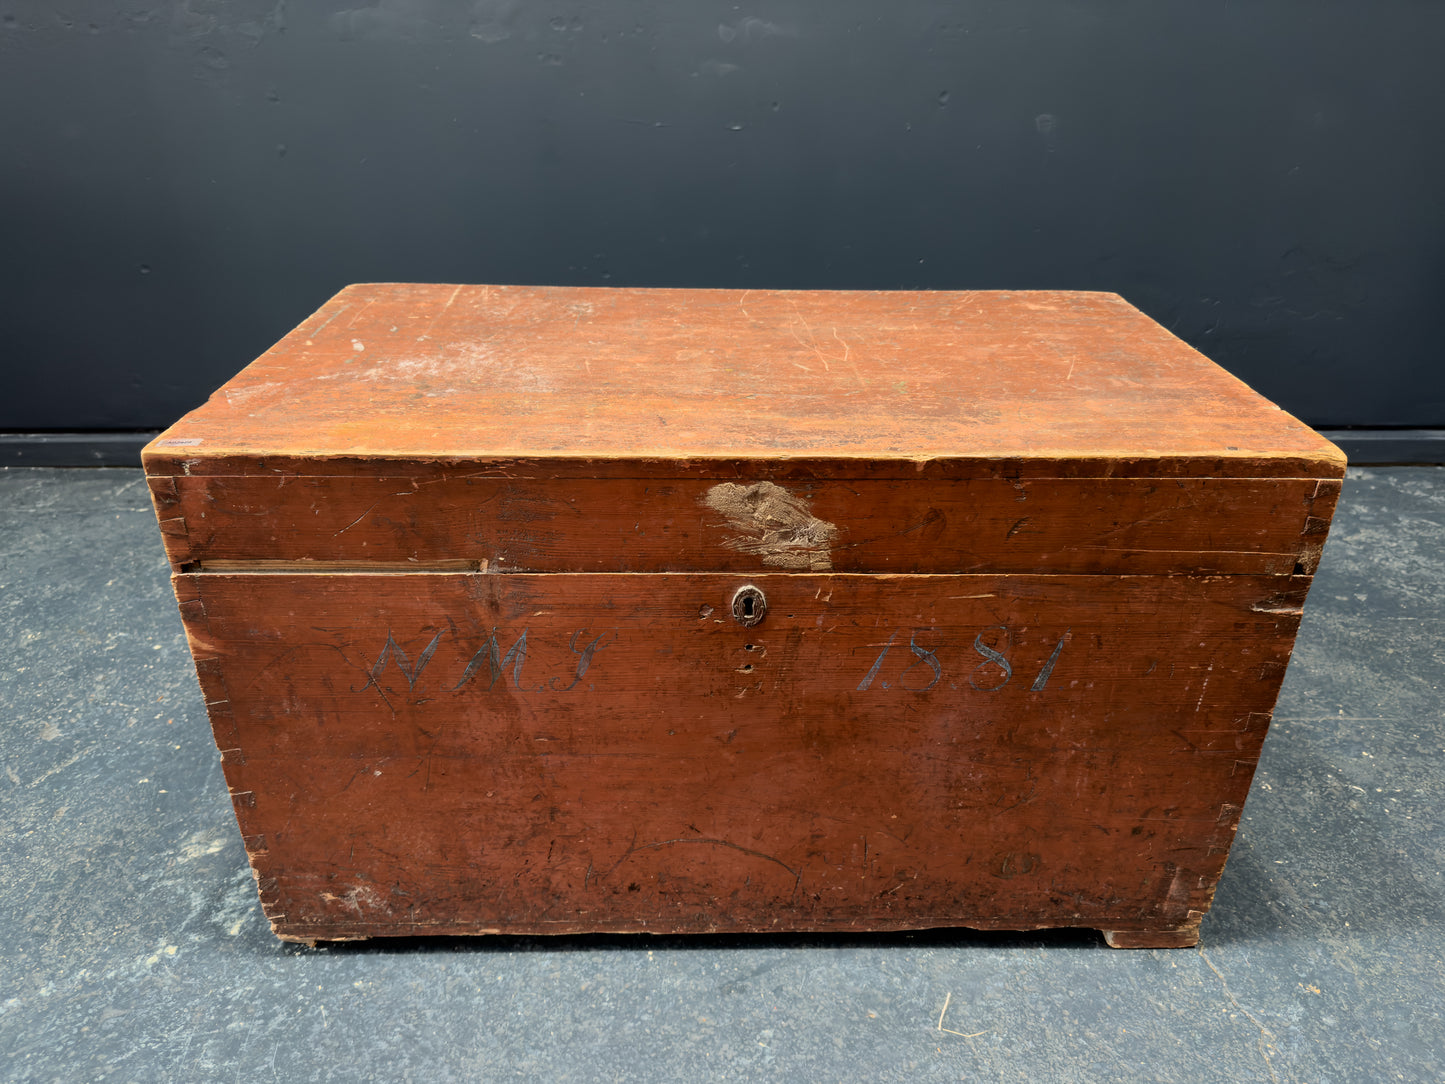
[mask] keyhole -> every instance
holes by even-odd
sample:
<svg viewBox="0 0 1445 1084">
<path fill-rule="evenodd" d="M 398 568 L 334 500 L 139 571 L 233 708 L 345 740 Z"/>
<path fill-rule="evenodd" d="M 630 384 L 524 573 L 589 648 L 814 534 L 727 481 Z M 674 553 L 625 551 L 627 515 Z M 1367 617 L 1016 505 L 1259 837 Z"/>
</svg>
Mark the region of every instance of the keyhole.
<svg viewBox="0 0 1445 1084">
<path fill-rule="evenodd" d="M 752 585 L 745 585 L 737 590 L 733 597 L 731 608 L 734 618 L 745 627 L 751 627 L 762 621 L 766 615 L 767 604 L 763 591 Z"/>
</svg>

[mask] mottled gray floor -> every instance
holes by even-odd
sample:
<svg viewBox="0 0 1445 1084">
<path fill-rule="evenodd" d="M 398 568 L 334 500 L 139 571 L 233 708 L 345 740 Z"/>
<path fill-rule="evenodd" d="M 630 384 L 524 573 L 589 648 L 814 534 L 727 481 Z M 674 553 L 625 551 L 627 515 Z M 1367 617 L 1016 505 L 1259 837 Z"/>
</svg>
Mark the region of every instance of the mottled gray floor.
<svg viewBox="0 0 1445 1084">
<path fill-rule="evenodd" d="M 159 539 L 138 471 L 0 471 L 0 705 L 0 1077 L 12 1080 L 118 1081 L 541 1080 L 1072 1081 L 1437 1081 L 1445 1079 L 1445 835 L 1442 831 L 1442 596 L 1445 592 L 1445 469 L 1352 471 L 1240 834 L 1199 950 L 1111 952 L 1093 934 L 1001 935 L 953 933 L 851 938 L 418 941 L 309 950 L 278 944 L 259 914 L 166 577 Z"/>
</svg>

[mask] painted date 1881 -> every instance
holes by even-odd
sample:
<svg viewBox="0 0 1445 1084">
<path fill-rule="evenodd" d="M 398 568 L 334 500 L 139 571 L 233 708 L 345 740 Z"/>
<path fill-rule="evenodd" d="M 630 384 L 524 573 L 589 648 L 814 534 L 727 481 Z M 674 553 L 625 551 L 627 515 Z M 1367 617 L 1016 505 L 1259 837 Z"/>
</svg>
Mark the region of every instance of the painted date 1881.
<svg viewBox="0 0 1445 1084">
<path fill-rule="evenodd" d="M 944 679 L 944 667 L 936 651 L 917 643 L 917 631 L 909 629 L 907 648 L 915 658 L 892 680 L 880 680 L 880 672 L 899 638 L 899 629 L 893 632 L 856 688 L 863 693 L 876 685 L 880 689 L 898 688 L 919 693 L 929 691 Z M 989 692 L 1000 690 L 1013 679 L 1015 672 L 1011 659 L 1012 635 L 1007 626 L 997 625 L 981 630 L 973 639 L 972 648 L 979 660 L 967 659 L 965 665 L 972 664 L 966 678 L 967 684 L 978 691 Z M 1049 681 L 1071 629 L 1065 629 L 1031 683 L 1030 692 L 1042 691 Z"/>
</svg>

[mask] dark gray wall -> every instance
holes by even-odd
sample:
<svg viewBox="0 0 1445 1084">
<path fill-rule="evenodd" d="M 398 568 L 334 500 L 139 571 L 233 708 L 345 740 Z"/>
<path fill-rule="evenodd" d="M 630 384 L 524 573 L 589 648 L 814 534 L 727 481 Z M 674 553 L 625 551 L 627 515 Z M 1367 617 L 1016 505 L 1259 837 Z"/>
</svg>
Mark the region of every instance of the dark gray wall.
<svg viewBox="0 0 1445 1084">
<path fill-rule="evenodd" d="M 0 343 L 8 392 L 0 402 L 0 429 L 142 428 L 169 423 L 348 281 L 380 280 L 812 287 L 1043 287 L 1117 290 L 1281 404 L 1317 425 L 1445 425 L 1445 366 L 1439 365 L 1439 300 L 1445 293 L 1444 4 L 1393 0 L 1220 0 L 928 2 L 822 0 L 735 5 L 715 2 L 458 0 L 303 2 L 299 0 L 0 0 Z"/>
</svg>

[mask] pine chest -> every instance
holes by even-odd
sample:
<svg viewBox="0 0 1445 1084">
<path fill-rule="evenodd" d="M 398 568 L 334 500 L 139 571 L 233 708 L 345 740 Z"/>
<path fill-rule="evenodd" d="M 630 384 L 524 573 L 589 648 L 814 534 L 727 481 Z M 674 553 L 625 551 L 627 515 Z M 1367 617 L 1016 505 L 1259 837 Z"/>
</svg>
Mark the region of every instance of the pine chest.
<svg viewBox="0 0 1445 1084">
<path fill-rule="evenodd" d="M 1339 490 L 1342 453 L 1112 294 L 1051 292 L 806 292 L 362 285 L 349 287 L 145 450 L 146 471 L 224 772 L 264 908 L 278 937 L 306 941 L 428 934 L 1093 927 L 1116 946 L 1192 945 L 1225 864 Z"/>
</svg>

